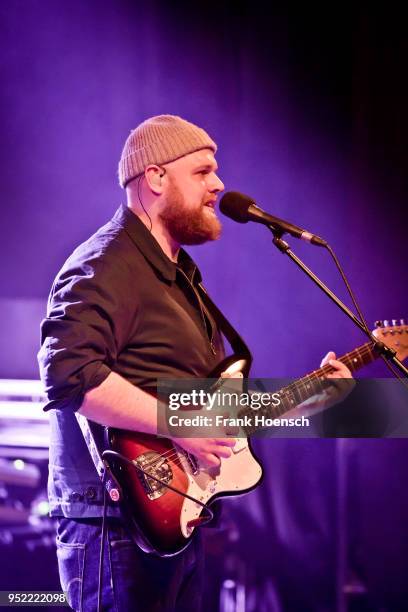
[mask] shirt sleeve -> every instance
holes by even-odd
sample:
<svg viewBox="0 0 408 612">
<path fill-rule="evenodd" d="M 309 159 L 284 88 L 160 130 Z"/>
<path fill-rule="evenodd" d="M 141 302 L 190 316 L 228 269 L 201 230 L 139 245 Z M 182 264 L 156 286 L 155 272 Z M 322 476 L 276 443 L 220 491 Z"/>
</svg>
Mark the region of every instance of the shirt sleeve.
<svg viewBox="0 0 408 612">
<path fill-rule="evenodd" d="M 127 264 L 120 260 L 112 261 L 95 258 L 81 263 L 75 266 L 65 265 L 55 282 L 49 300 L 47 314 L 41 325 L 41 348 L 38 355 L 41 376 L 49 402 L 43 410 L 69 407 L 74 410 L 79 410 L 86 392 L 102 383 L 114 368 L 120 347 L 129 331 L 130 316 L 135 309 L 136 305 L 129 309 L 126 287 L 128 283 Z"/>
</svg>

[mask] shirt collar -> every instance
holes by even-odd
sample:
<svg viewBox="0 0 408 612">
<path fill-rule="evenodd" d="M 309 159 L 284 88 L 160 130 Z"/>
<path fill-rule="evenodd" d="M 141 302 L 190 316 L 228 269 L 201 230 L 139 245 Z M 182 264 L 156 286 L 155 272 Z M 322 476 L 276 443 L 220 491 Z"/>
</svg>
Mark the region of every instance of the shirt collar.
<svg viewBox="0 0 408 612">
<path fill-rule="evenodd" d="M 178 267 L 182 270 L 194 284 L 200 283 L 202 279 L 200 272 L 195 263 L 189 255 L 184 249 L 180 249 L 177 264 L 170 260 L 163 251 L 159 244 L 139 218 L 125 205 L 121 205 L 113 217 L 114 221 L 123 227 L 138 248 L 149 262 L 161 275 L 165 279 L 169 281 L 175 281 Z"/>
</svg>

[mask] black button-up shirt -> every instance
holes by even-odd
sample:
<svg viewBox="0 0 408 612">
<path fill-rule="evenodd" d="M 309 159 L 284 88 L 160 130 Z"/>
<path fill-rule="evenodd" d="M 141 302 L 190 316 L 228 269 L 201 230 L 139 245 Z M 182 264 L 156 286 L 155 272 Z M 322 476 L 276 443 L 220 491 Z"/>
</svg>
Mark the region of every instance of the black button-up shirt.
<svg viewBox="0 0 408 612">
<path fill-rule="evenodd" d="M 86 391 L 100 384 L 112 370 L 146 391 L 155 392 L 157 378 L 206 377 L 224 356 L 222 339 L 212 318 L 199 299 L 200 272 L 186 252 L 180 249 L 177 265 L 167 257 L 149 231 L 131 210 L 121 206 L 112 219 L 73 252 L 57 276 L 50 295 L 47 314 L 41 326 L 42 346 L 39 355 L 40 371 L 49 399 L 46 409 L 57 408 L 51 411 L 50 475 L 49 490 L 51 513 L 69 516 L 96 516 L 101 512 L 89 506 L 100 504 L 101 492 L 100 483 L 72 411 L 79 409 Z M 96 487 L 96 496 L 91 499 L 85 492 Z M 74 493 L 81 495 L 72 502 Z"/>
</svg>

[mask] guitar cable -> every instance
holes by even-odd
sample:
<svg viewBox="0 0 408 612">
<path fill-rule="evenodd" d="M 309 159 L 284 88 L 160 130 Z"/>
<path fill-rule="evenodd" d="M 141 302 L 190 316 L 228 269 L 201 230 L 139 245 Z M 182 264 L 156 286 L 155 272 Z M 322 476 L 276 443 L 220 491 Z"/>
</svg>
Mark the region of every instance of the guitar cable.
<svg viewBox="0 0 408 612">
<path fill-rule="evenodd" d="M 103 563 L 103 557 L 104 553 L 105 541 L 107 538 L 107 527 L 106 523 L 107 503 L 107 489 L 106 487 L 107 471 L 106 467 L 103 472 L 102 480 L 103 492 L 103 503 L 102 526 L 100 552 L 99 560 L 98 581 L 97 609 L 97 612 L 101 612 L 102 596 Z"/>
<path fill-rule="evenodd" d="M 205 504 L 189 495 L 162 481 L 148 472 L 144 470 L 126 457 L 116 451 L 106 450 L 102 454 L 102 460 L 107 456 L 111 456 L 124 462 L 141 472 L 145 477 L 153 479 L 161 485 L 199 505 L 208 512 L 208 516 L 202 519 L 200 526 L 204 525 L 211 521 L 214 517 L 213 511 Z M 107 507 L 107 476 L 108 468 L 111 473 L 110 467 L 105 464 L 105 466 L 102 477 L 103 495 L 103 503 L 102 526 L 100 550 L 99 561 L 98 580 L 97 607 L 97 612 L 101 612 L 102 596 L 103 566 L 103 560 L 105 545 L 107 538 L 107 525 L 106 521 Z"/>
</svg>

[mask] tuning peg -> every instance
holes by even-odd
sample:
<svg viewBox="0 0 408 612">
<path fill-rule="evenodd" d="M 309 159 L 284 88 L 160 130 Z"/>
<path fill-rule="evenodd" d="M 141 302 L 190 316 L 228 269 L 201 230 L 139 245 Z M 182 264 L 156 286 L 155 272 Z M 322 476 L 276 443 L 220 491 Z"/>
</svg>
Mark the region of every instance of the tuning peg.
<svg viewBox="0 0 408 612">
<path fill-rule="evenodd" d="M 382 328 L 383 326 L 383 321 L 381 320 L 377 320 L 375 323 L 375 327 L 378 328 Z"/>
<path fill-rule="evenodd" d="M 384 327 L 388 327 L 389 325 L 389 320 L 384 320 Z"/>
<path fill-rule="evenodd" d="M 405 319 L 400 319 L 400 325 L 404 326 L 406 323 L 405 324 Z"/>
<path fill-rule="evenodd" d="M 396 319 L 392 319 L 392 326 L 397 326 L 398 324 L 398 320 Z"/>
</svg>

